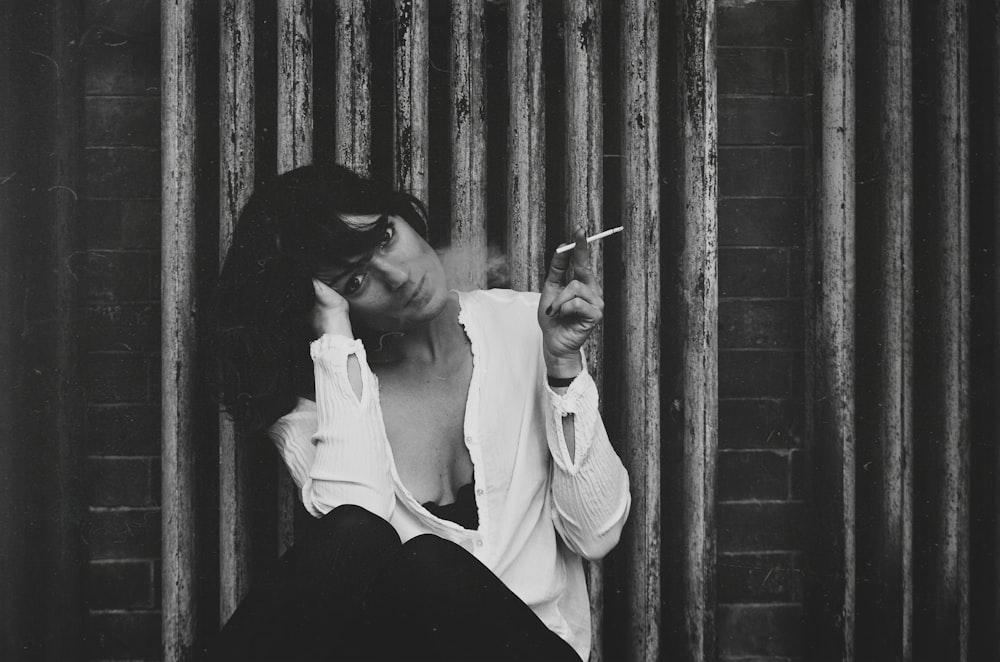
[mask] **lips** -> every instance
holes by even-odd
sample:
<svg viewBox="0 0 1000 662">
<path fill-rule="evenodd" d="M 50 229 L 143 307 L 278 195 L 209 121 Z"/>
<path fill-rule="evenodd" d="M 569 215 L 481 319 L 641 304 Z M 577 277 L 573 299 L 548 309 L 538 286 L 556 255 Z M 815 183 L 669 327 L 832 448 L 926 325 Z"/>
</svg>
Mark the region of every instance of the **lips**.
<svg viewBox="0 0 1000 662">
<path fill-rule="evenodd" d="M 415 303 L 418 303 L 422 296 L 427 276 L 425 274 L 417 284 L 406 302 L 405 306 L 409 306 Z"/>
</svg>

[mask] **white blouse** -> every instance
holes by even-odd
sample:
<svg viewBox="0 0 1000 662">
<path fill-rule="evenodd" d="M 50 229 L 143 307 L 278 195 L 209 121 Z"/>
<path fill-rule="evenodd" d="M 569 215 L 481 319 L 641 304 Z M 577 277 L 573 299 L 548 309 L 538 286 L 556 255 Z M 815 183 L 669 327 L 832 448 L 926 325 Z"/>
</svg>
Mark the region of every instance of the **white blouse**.
<svg viewBox="0 0 1000 662">
<path fill-rule="evenodd" d="M 590 651 L 590 614 L 581 558 L 599 559 L 616 545 L 631 505 L 627 473 L 612 446 L 599 413 L 597 386 L 584 370 L 562 395 L 547 387 L 540 331 L 536 317 L 539 294 L 498 290 L 459 293 L 460 321 L 472 347 L 473 367 L 464 420 L 465 441 L 473 463 L 479 526 L 473 531 L 434 516 L 413 497 L 398 476 L 383 422 L 377 379 L 367 364 L 365 348 L 360 340 L 326 334 L 310 346 L 315 368 L 316 402 L 301 398 L 297 407 L 268 430 L 298 487 L 306 509 L 318 518 L 341 504 L 357 504 L 390 521 L 403 541 L 428 532 L 461 545 L 489 568 L 555 632 L 567 641 L 585 661 Z M 358 398 L 348 379 L 347 359 L 353 353 L 361 365 L 362 392 Z M 561 418 L 574 415 L 575 458 L 568 453 Z"/>
</svg>

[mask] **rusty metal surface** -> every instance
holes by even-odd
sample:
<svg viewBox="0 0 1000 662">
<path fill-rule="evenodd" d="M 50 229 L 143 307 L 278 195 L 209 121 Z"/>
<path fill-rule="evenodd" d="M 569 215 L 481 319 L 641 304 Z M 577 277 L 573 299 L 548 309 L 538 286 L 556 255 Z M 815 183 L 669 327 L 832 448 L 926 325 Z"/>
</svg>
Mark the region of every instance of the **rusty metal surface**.
<svg viewBox="0 0 1000 662">
<path fill-rule="evenodd" d="M 279 173 L 311 163 L 313 158 L 313 87 L 312 0 L 278 0 L 278 111 L 277 160 Z M 284 553 L 294 541 L 294 515 L 296 498 L 294 484 L 284 466 L 278 466 L 278 553 Z"/>
<path fill-rule="evenodd" d="M 161 144 L 162 148 L 162 268 L 161 278 L 162 318 L 161 356 L 162 366 L 162 460 L 163 594 L 162 598 L 163 656 L 168 662 L 191 659 L 191 649 L 196 633 L 195 565 L 193 407 L 195 347 L 194 247 L 195 233 L 195 91 L 196 69 L 195 4 L 193 0 L 163 3 L 161 8 L 162 90 Z"/>
<path fill-rule="evenodd" d="M 623 315 L 623 361 L 624 365 L 623 414 L 623 456 L 632 482 L 632 510 L 623 547 L 627 566 L 624 587 L 627 592 L 627 640 L 630 645 L 625 658 L 634 662 L 659 660 L 661 629 L 660 563 L 661 550 L 660 389 L 660 238 L 659 125 L 658 9 L 656 1 L 632 0 L 622 6 L 623 198 Z M 693 214 L 690 220 L 701 223 Z"/>
<path fill-rule="evenodd" d="M 717 74 L 715 55 L 715 6 L 712 0 L 691 0 L 684 3 L 680 16 L 682 52 L 680 102 L 682 129 L 684 245 L 681 268 L 680 317 L 686 322 L 681 330 L 683 377 L 682 409 L 683 461 L 683 558 L 682 579 L 683 623 L 678 624 L 684 631 L 684 654 L 694 660 L 715 660 L 715 652 L 715 480 L 718 439 L 718 179 L 717 166 L 718 142 Z"/>
<path fill-rule="evenodd" d="M 429 131 L 428 108 L 428 73 L 429 45 L 428 41 L 429 19 L 427 0 L 396 0 L 396 18 L 394 40 L 396 76 L 395 81 L 395 111 L 394 134 L 395 184 L 399 189 L 405 190 L 426 203 L 428 199 L 428 151 Z"/>
<path fill-rule="evenodd" d="M 312 0 L 278 0 L 278 169 L 279 173 L 313 162 L 313 87 Z"/>
<path fill-rule="evenodd" d="M 452 166 L 452 194 L 451 247 L 445 261 L 450 286 L 460 289 L 478 289 L 486 286 L 487 243 L 486 234 L 486 134 L 484 46 L 484 0 L 453 3 L 451 13 L 452 38 L 451 63 L 452 107 L 451 112 Z"/>
<path fill-rule="evenodd" d="M 545 262 L 545 115 L 542 58 L 542 3 L 538 0 L 512 0 L 508 12 L 510 42 L 508 52 L 508 64 L 510 111 L 508 138 L 509 163 L 508 182 L 509 205 L 507 225 L 508 235 L 508 252 L 511 288 L 523 291 L 539 291 L 544 276 Z"/>
<path fill-rule="evenodd" d="M 252 0 L 224 0 L 220 12 L 220 188 L 219 247 L 220 269 L 229 248 L 236 221 L 253 188 L 255 147 L 254 82 L 254 8 Z M 220 594 L 220 622 L 224 624 L 235 610 L 251 584 L 250 561 L 250 497 L 248 449 L 238 442 L 236 426 L 225 414 L 220 414 L 219 421 Z"/>
<path fill-rule="evenodd" d="M 970 331 L 968 134 L 969 130 L 967 2 L 953 1 L 914 3 L 914 13 L 920 12 L 920 43 L 915 40 L 914 51 L 925 49 L 914 72 L 926 104 L 921 110 L 921 125 L 929 130 L 922 141 L 914 208 L 922 243 L 919 254 L 924 260 L 915 281 L 921 292 L 915 304 L 922 323 L 916 338 L 918 344 L 915 385 L 914 444 L 916 490 L 914 532 L 914 564 L 922 570 L 914 576 L 914 653 L 924 659 L 967 660 L 969 625 L 969 355 Z"/>
<path fill-rule="evenodd" d="M 370 11 L 369 0 L 338 0 L 335 4 L 336 28 L 335 82 L 337 91 L 336 106 L 336 131 L 335 152 L 339 163 L 365 176 L 369 175 L 371 154 L 371 60 L 369 44 L 369 29 Z"/>
<path fill-rule="evenodd" d="M 859 292 L 859 319 L 871 318 L 878 326 L 858 333 L 858 390 L 857 415 L 858 463 L 865 467 L 858 475 L 858 499 L 869 511 L 858 522 L 857 659 L 912 659 L 913 429 L 912 347 L 913 325 L 913 180 L 910 1 L 886 0 L 863 9 L 867 15 L 858 17 L 858 24 L 868 21 L 875 25 L 858 35 L 858 71 L 874 72 L 877 79 L 864 91 L 859 88 L 858 109 L 859 188 L 858 193 L 858 280 L 870 279 L 876 295 L 868 295 L 869 288 Z M 860 242 L 867 242 L 871 248 L 864 253 Z M 865 172 L 861 172 L 862 159 L 868 161 Z M 863 258 L 878 264 L 862 265 Z M 873 156 L 861 156 L 867 148 Z"/>
<path fill-rule="evenodd" d="M 807 480 L 812 490 L 810 512 L 815 513 L 812 556 L 815 561 L 810 609 L 812 651 L 825 659 L 852 660 L 854 655 L 855 519 L 854 303 L 855 267 L 854 212 L 855 208 L 854 115 L 854 9 L 852 0 L 824 0 L 818 8 L 819 37 L 816 43 L 820 94 L 815 163 L 816 201 L 811 233 L 809 315 L 807 410 L 810 433 L 807 448 L 811 472 Z"/>
</svg>

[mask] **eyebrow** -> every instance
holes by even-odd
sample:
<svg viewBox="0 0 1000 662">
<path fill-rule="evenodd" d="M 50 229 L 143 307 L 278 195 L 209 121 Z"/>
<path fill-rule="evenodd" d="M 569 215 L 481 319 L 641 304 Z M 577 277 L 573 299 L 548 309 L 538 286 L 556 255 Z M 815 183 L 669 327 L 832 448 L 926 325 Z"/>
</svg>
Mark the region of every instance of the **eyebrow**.
<svg viewBox="0 0 1000 662">
<path fill-rule="evenodd" d="M 328 279 L 329 284 L 334 285 L 346 277 L 359 267 L 369 261 L 377 246 L 377 244 L 356 259 L 352 260 L 345 260 L 342 266 L 337 266 L 336 276 Z M 370 229 L 374 230 L 378 225 L 383 224 L 388 225 L 389 221 L 389 214 L 381 214 L 374 222 L 370 224 Z"/>
</svg>

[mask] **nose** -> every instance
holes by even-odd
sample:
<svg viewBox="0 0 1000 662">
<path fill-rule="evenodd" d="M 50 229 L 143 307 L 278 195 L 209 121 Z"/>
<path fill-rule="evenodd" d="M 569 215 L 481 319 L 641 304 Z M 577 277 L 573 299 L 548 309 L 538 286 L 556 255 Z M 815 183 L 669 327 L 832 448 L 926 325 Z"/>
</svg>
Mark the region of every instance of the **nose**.
<svg viewBox="0 0 1000 662">
<path fill-rule="evenodd" d="M 410 275 L 409 269 L 386 256 L 379 255 L 373 257 L 369 262 L 369 267 L 375 271 L 390 289 L 395 290 L 405 285 L 409 280 Z"/>
</svg>

